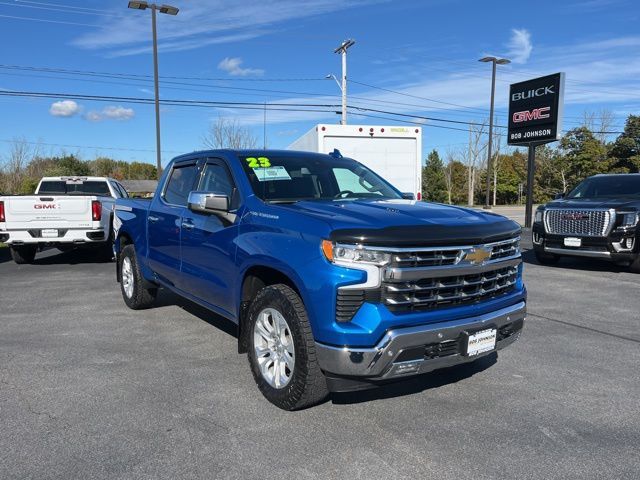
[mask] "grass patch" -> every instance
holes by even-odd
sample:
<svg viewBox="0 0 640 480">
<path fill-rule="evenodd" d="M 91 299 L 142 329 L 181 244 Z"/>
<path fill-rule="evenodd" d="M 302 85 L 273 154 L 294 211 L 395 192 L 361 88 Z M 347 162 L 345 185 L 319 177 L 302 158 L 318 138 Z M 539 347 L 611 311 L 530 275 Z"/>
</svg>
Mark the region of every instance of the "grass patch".
<svg viewBox="0 0 640 480">
<path fill-rule="evenodd" d="M 4 243 L 1 243 L 0 241 L 0 248 L 5 248 L 8 246 Z"/>
</svg>

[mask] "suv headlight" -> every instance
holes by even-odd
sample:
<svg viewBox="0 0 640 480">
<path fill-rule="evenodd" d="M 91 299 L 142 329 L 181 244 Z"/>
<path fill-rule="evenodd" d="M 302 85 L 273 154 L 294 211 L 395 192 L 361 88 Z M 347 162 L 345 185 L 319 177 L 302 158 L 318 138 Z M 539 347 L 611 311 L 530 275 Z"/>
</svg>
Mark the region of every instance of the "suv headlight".
<svg viewBox="0 0 640 480">
<path fill-rule="evenodd" d="M 382 266 L 390 262 L 391 253 L 375 250 L 366 249 L 361 246 L 353 245 L 335 244 L 328 240 L 323 240 L 321 245 L 324 255 L 330 262 L 343 265 L 348 264 L 365 264 Z"/>
<path fill-rule="evenodd" d="M 639 214 L 636 212 L 622 212 L 618 214 L 621 215 L 622 219 L 621 227 L 634 227 L 638 222 L 639 218 Z"/>
<path fill-rule="evenodd" d="M 542 210 L 538 208 L 535 213 L 534 218 L 534 223 L 539 223 L 543 221 L 543 210 Z"/>
</svg>

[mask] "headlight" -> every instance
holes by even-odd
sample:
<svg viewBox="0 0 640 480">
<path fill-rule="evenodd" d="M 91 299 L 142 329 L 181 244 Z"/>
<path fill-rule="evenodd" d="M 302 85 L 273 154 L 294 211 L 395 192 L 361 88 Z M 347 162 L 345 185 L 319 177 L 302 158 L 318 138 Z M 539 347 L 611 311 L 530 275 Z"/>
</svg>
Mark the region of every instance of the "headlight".
<svg viewBox="0 0 640 480">
<path fill-rule="evenodd" d="M 619 214 L 622 216 L 622 221 L 621 226 L 624 227 L 631 227 L 635 226 L 638 222 L 639 218 L 639 214 L 636 212 L 632 212 L 630 213 L 623 213 Z"/>
<path fill-rule="evenodd" d="M 543 221 L 543 211 L 539 209 L 537 210 L 536 210 L 534 218 L 534 223 L 538 223 Z"/>
<path fill-rule="evenodd" d="M 322 240 L 322 250 L 326 258 L 333 263 L 344 264 L 355 263 L 381 266 L 386 264 L 390 261 L 391 253 L 374 250 L 366 249 L 360 246 L 354 245 L 335 244 L 327 240 Z"/>
</svg>

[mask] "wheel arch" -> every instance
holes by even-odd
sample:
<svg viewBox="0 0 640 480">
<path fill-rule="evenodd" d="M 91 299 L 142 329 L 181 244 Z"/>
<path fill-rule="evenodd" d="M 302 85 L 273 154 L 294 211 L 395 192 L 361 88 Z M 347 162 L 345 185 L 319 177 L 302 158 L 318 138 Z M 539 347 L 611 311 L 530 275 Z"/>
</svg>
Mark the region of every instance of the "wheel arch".
<svg viewBox="0 0 640 480">
<path fill-rule="evenodd" d="M 246 316 L 251 301 L 262 288 L 272 285 L 279 284 L 283 284 L 288 286 L 294 290 L 300 297 L 304 303 L 303 295 L 301 294 L 301 290 L 292 275 L 272 266 L 260 265 L 253 265 L 246 270 L 243 275 L 240 290 L 240 296 L 238 308 L 237 339 L 238 337 L 238 353 L 247 353 Z"/>
</svg>

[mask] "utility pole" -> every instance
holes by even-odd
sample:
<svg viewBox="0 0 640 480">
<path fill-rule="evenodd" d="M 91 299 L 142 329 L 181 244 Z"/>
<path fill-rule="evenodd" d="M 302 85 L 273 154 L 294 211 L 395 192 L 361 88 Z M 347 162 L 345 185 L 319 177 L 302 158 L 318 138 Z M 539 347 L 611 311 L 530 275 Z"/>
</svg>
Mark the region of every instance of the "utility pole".
<svg viewBox="0 0 640 480">
<path fill-rule="evenodd" d="M 156 12 L 175 16 L 179 12 L 178 8 L 168 5 L 157 6 L 156 4 L 150 4 L 145 1 L 129 1 L 128 8 L 139 10 L 151 9 L 152 29 L 153 56 L 154 68 L 155 119 L 156 135 L 156 163 L 158 180 L 160 180 L 162 171 L 161 154 L 160 112 L 159 103 L 159 86 L 158 63 L 157 38 L 156 19 Z"/>
<path fill-rule="evenodd" d="M 342 60 L 342 80 L 341 84 L 342 100 L 342 108 L 341 125 L 347 125 L 347 49 L 355 44 L 355 40 L 349 39 L 343 42 L 339 47 L 334 50 L 334 53 L 338 53 L 341 54 Z"/>
</svg>

